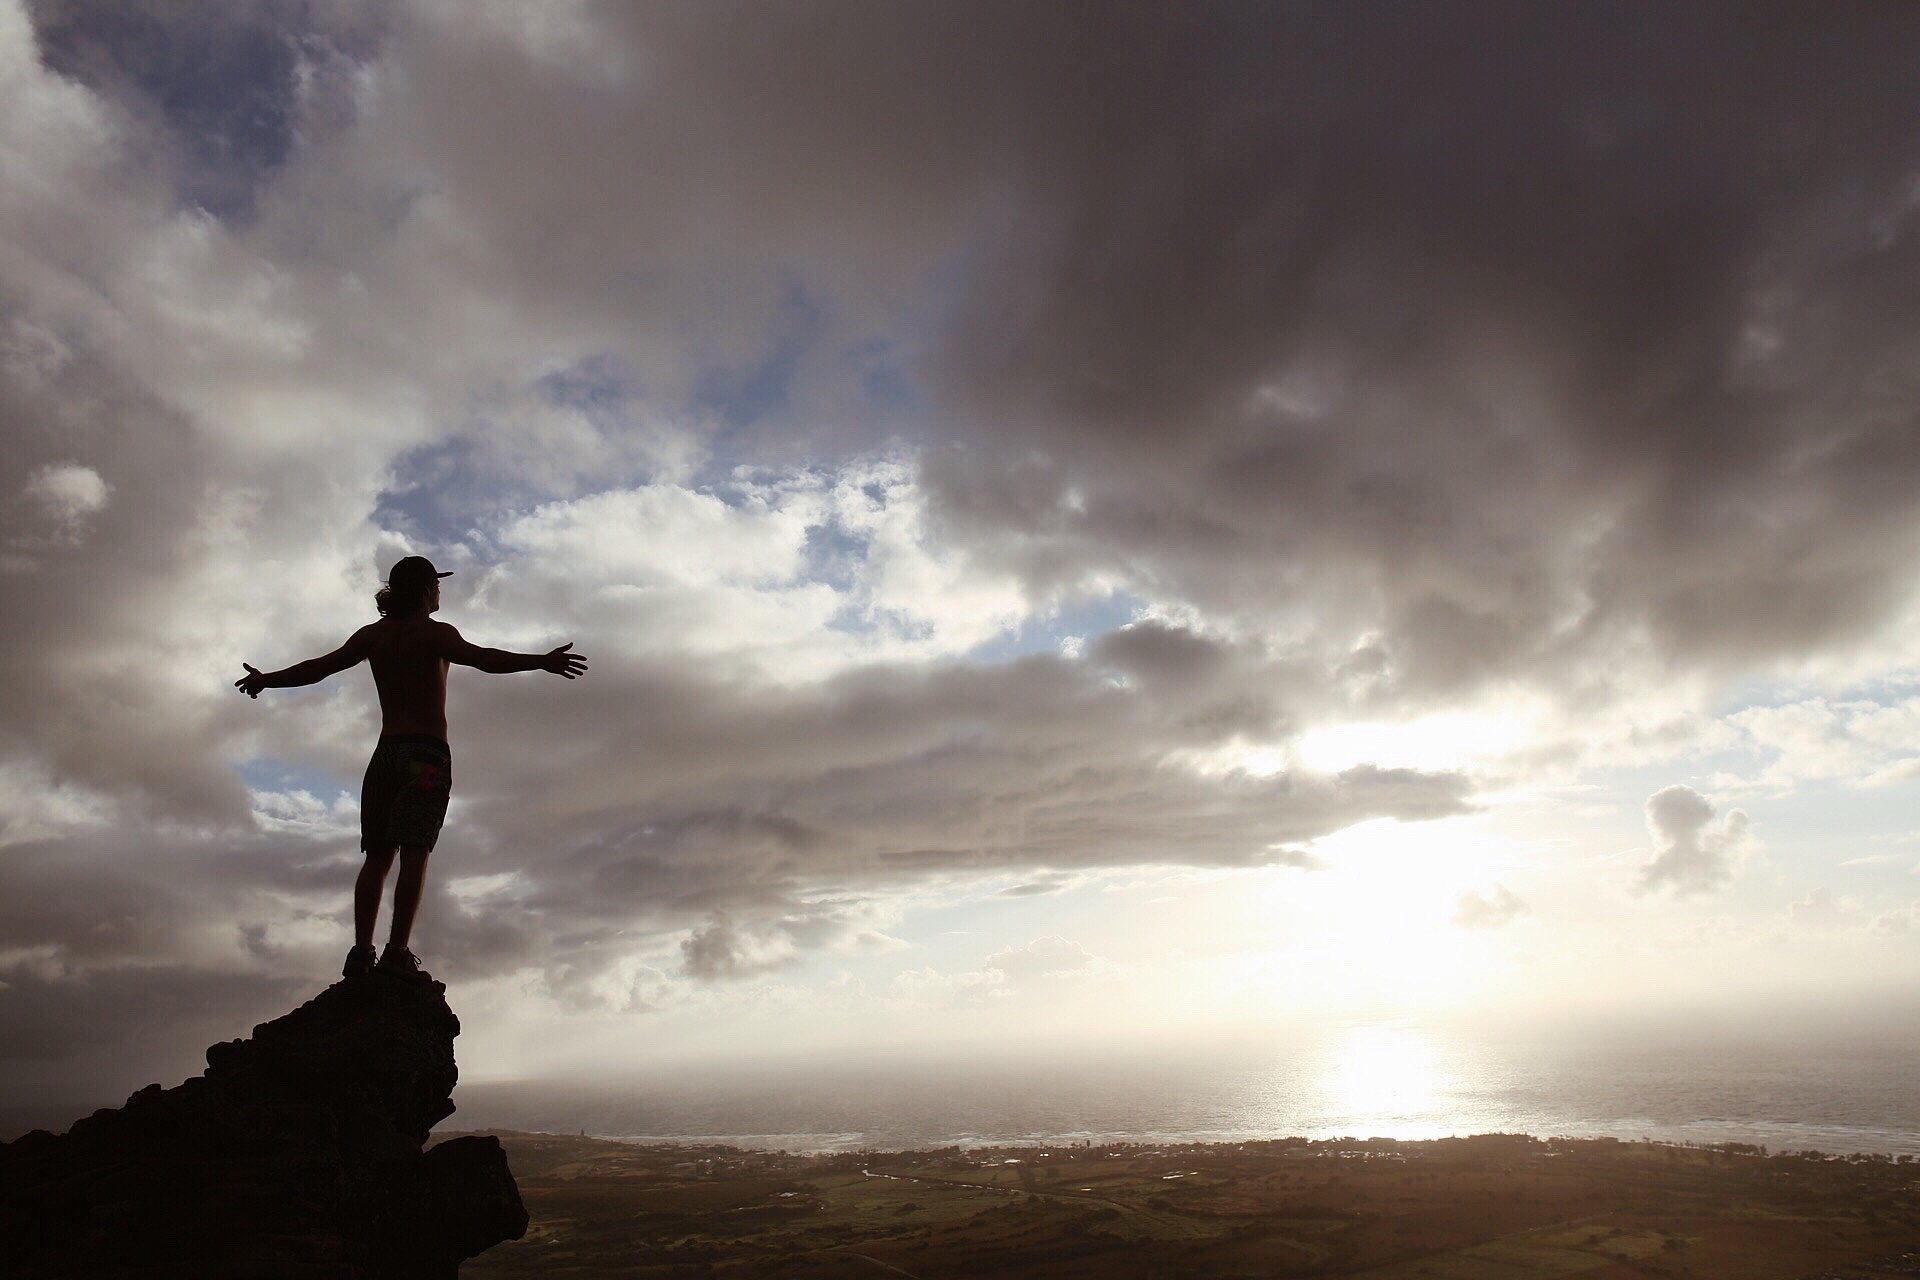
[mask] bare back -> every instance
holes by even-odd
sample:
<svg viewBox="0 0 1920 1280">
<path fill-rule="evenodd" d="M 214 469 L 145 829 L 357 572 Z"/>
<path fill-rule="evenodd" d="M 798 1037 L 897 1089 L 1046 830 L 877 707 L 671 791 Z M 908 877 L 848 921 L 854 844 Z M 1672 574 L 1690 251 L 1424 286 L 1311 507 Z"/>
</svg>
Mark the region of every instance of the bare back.
<svg viewBox="0 0 1920 1280">
<path fill-rule="evenodd" d="M 458 635 L 451 627 L 422 613 L 402 617 L 389 617 L 368 625 L 359 634 L 376 683 L 383 718 L 382 735 L 419 734 L 447 740 L 446 695 L 449 639 Z"/>
</svg>

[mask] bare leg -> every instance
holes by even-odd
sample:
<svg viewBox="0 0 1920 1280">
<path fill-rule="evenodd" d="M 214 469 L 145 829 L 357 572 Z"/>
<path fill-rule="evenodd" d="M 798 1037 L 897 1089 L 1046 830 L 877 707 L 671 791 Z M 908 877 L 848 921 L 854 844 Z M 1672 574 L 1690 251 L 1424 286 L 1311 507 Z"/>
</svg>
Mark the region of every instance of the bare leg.
<svg viewBox="0 0 1920 1280">
<path fill-rule="evenodd" d="M 396 882 L 390 935 L 388 947 L 407 948 L 413 923 L 422 895 L 425 873 L 430 850 L 422 847 L 402 846 L 400 850 L 400 872 Z"/>
<path fill-rule="evenodd" d="M 364 864 L 356 880 L 354 892 L 354 910 L 356 947 L 371 948 L 378 909 L 386 877 L 393 861 L 394 851 L 389 849 L 383 852 L 366 851 Z"/>
</svg>

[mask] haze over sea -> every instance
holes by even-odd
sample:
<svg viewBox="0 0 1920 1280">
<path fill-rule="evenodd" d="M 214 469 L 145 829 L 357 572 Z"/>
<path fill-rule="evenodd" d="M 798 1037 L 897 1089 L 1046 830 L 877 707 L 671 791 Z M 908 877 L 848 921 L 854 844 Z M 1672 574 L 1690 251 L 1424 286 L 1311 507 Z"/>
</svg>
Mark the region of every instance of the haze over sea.
<svg viewBox="0 0 1920 1280">
<path fill-rule="evenodd" d="M 1004 1054 L 903 1055 L 647 1068 L 616 1079 L 463 1084 L 449 1128 L 494 1127 L 661 1141 L 714 1141 L 756 1148 L 817 1151 L 1093 1141 L 1231 1142 L 1292 1136 L 1430 1138 L 1486 1132 L 1703 1143 L 1745 1142 L 1771 1149 L 1920 1156 L 1920 1072 L 1907 1029 L 1850 1027 L 1815 1037 L 1770 1034 L 1764 1027 L 1689 1036 L 1680 1026 L 1628 1035 L 1594 1029 L 1584 1036 L 1496 1037 L 1412 1024 L 1375 1024 L 1322 1030 L 1285 1039 L 1092 1054 L 1014 1050 Z"/>
</svg>

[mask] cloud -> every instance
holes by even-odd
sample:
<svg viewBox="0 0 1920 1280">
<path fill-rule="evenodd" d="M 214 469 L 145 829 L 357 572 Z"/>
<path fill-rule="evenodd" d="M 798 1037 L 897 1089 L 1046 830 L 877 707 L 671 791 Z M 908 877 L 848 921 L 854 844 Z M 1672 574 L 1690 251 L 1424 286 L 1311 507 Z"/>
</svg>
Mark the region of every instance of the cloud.
<svg viewBox="0 0 1920 1280">
<path fill-rule="evenodd" d="M 1920 751 L 1920 698 L 1831 700 L 1818 696 L 1780 705 L 1750 707 L 1725 718 L 1769 759 L 1760 781 L 1772 786 L 1789 787 L 1803 781 L 1839 779 L 1856 786 L 1879 787 L 1906 781 L 1916 776 L 1916 751 Z"/>
<path fill-rule="evenodd" d="M 724 917 L 698 929 L 681 944 L 685 970 L 691 976 L 705 980 L 742 977 L 771 971 L 793 963 L 793 949 L 784 940 L 776 939 L 766 942 L 745 937 Z"/>
<path fill-rule="evenodd" d="M 1654 840 L 1654 858 L 1639 872 L 1639 887 L 1646 890 L 1668 888 L 1683 894 L 1713 890 L 1730 881 L 1738 863 L 1751 844 L 1751 822 L 1744 810 L 1732 809 L 1716 823 L 1714 806 L 1700 793 L 1684 785 L 1672 785 L 1650 796 L 1645 807 L 1647 826 Z"/>
<path fill-rule="evenodd" d="M 1288 866 L 1311 871 L 1324 870 L 1330 865 L 1326 860 L 1315 854 L 1309 849 L 1301 847 L 1284 846 L 1273 849 L 1270 860 L 1276 865 Z"/>
<path fill-rule="evenodd" d="M 1077 882 L 1073 876 L 1055 873 L 1001 888 L 995 891 L 997 896 L 1014 898 L 1025 897 L 1046 896 L 1060 893 L 1074 886 Z"/>
<path fill-rule="evenodd" d="M 1865 278 L 1871 261 L 1912 260 L 1906 148 L 1867 146 L 1855 158 L 1880 177 L 1869 205 L 1895 229 L 1878 238 L 1847 236 L 1831 157 L 1788 160 L 1759 123 L 1777 108 L 1756 86 L 1825 76 L 1843 52 L 1763 37 L 1740 42 L 1742 118 L 1675 60 L 1707 31 L 1688 22 L 1632 31 L 1605 18 L 1503 31 L 1559 65 L 1565 79 L 1543 119 L 1530 75 L 1461 54 L 1486 31 L 1452 14 L 1389 33 L 1358 17 L 1315 32 L 1344 58 L 1340 81 L 1220 51 L 1230 23 L 1154 33 L 1192 56 L 1176 109 L 1155 95 L 1123 102 L 1095 77 L 1081 113 L 1050 122 L 1066 130 L 1100 118 L 1130 143 L 1127 153 L 1068 148 L 1080 164 L 1051 191 L 1056 203 L 1020 227 L 1035 240 L 977 300 L 980 330 L 959 342 L 949 385 L 1023 447 L 944 454 L 933 473 L 950 512 L 1039 576 L 1067 559 L 1147 567 L 1210 611 L 1351 635 L 1374 629 L 1400 696 L 1458 689 L 1524 670 L 1548 685 L 1589 677 L 1600 646 L 1628 645 L 1692 665 L 1798 653 L 1891 620 L 1906 581 L 1872 545 L 1872 528 L 1913 530 L 1912 507 L 1880 502 L 1868 456 L 1905 468 L 1914 460 L 1872 427 L 1840 428 L 1841 454 L 1812 463 L 1783 416 L 1841 358 L 1821 308 L 1839 292 L 1892 301 Z M 1782 327 L 1764 394 L 1747 384 L 1742 342 L 1761 310 Z M 1351 104 L 1333 89 L 1399 55 L 1395 92 Z M 1819 566 L 1795 564 L 1791 529 L 1812 530 L 1840 522 Z M 1722 439 L 1731 451 L 1669 450 L 1654 424 L 1685 415 L 1689 440 Z M 1678 371 L 1695 360 L 1727 370 L 1725 390 L 1690 382 Z M 1781 162 L 1832 195 L 1798 199 L 1781 184 Z M 1248 99 L 1266 103 L 1265 127 L 1226 124 Z M 1656 224 L 1637 223 L 1629 209 L 1650 199 L 1665 210 Z M 1116 45 L 1144 35 L 1148 19 L 1104 33 Z M 1536 182 L 1559 183 L 1570 200 L 1532 201 Z M 1827 503 L 1874 492 L 1854 518 Z M 1178 137 L 1232 138 L 1204 154 Z M 1892 346 L 1853 354 L 1869 364 L 1896 359 Z M 1240 97 L 1239 74 L 1273 86 Z"/>
<path fill-rule="evenodd" d="M 72 463 L 43 465 L 29 477 L 24 489 L 25 496 L 41 505 L 62 532 L 76 537 L 87 519 L 106 506 L 112 489 L 92 467 Z"/>
<path fill-rule="evenodd" d="M 1789 905 L 1789 918 L 1796 927 L 1815 929 L 1829 929 L 1840 923 L 1848 913 L 1846 906 L 1834 897 L 1830 890 L 1823 886 L 1815 888 L 1802 898 Z"/>
<path fill-rule="evenodd" d="M 1491 895 L 1484 895 L 1477 891 L 1469 891 L 1459 899 L 1452 921 L 1459 927 L 1469 929 L 1491 929 L 1503 926 L 1528 910 L 1527 905 L 1503 885 L 1496 885 Z"/>
<path fill-rule="evenodd" d="M 801 903 L 782 915 L 741 924 L 727 912 L 718 912 L 709 923 L 693 931 L 680 945 L 685 975 L 703 981 L 749 978 L 798 965 L 805 952 L 831 950 L 882 953 L 901 949 L 907 945 L 872 926 L 875 918 L 872 903 L 846 900 L 823 900 Z"/>
<path fill-rule="evenodd" d="M 985 962 L 985 969 L 1004 974 L 1009 982 L 1022 983 L 1057 974 L 1083 969 L 1093 963 L 1094 957 L 1079 944 L 1058 936 L 1048 936 L 990 955 Z"/>
<path fill-rule="evenodd" d="M 1920 921 L 1920 902 L 1910 902 L 1902 906 L 1883 913 L 1876 917 L 1869 928 L 1874 932 L 1884 934 L 1903 935 L 1913 930 Z"/>
<path fill-rule="evenodd" d="M 562 1010 L 572 1012 L 640 1014 L 658 1012 L 686 999 L 685 984 L 639 957 L 629 954 L 612 956 L 601 963 L 585 965 L 568 962 L 550 964 L 545 967 L 545 988 Z"/>
<path fill-rule="evenodd" d="M 204 974 L 209 988 L 333 970 L 355 858 L 350 797 L 379 717 L 365 673 L 250 703 L 229 688 L 242 660 L 273 668 L 338 645 L 397 556 L 418 550 L 456 568 L 445 615 L 479 643 L 543 649 L 570 638 L 595 661 L 584 684 L 456 672 L 450 709 L 460 782 L 445 845 L 472 892 L 432 890 L 424 925 L 444 974 L 530 983 L 564 1009 L 657 1010 L 697 989 L 896 945 L 896 904 L 928 886 L 1032 894 L 1111 866 L 1316 866 L 1309 842 L 1381 816 L 1413 823 L 1472 811 L 1501 768 L 1575 771 L 1611 749 L 1671 761 L 1736 685 L 1911 666 L 1920 460 L 1907 420 L 1920 254 L 1916 143 L 1884 103 L 1904 92 L 1920 16 L 1886 5 L 1836 23 L 1752 21 L 1729 10 L 1395 15 L 1347 7 L 1126 8 L 1091 26 L 1056 6 L 842 2 L 821 9 L 495 4 L 0 4 L 0 249 L 0 633 L 0 950 L 75 991 L 141 964 Z M 1769 777 L 1906 781 L 1919 748 L 1910 705 L 1801 695 L 1718 726 L 1770 762 Z M 1463 751 L 1460 768 L 1293 768 L 1313 730 L 1454 722 L 1516 704 L 1532 709 L 1524 747 Z M 1688 791 L 1648 809 L 1656 852 L 1642 883 L 1684 891 L 1724 884 L 1748 831 Z M 1507 911 L 1500 886 L 1460 900 L 1463 920 Z M 973 989 L 1057 959 L 1010 952 Z M 77 1021 L 118 1011 L 118 996 L 71 1003 Z M 99 1025 L 58 1043 L 98 1053 Z M 1256 744 L 1275 768 L 1233 768 Z"/>
</svg>

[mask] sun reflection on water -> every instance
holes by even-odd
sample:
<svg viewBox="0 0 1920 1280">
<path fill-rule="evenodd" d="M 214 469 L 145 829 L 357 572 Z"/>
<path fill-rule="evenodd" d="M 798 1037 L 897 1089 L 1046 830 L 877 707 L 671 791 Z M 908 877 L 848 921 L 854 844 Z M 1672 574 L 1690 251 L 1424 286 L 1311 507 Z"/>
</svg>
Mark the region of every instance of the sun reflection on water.
<svg viewBox="0 0 1920 1280">
<path fill-rule="evenodd" d="M 1451 1132 L 1446 1105 L 1452 1090 L 1450 1076 L 1433 1042 L 1419 1030 L 1388 1024 L 1352 1028 L 1338 1034 L 1329 1045 L 1315 1083 L 1322 1125 L 1326 1130 L 1357 1136 L 1429 1137 Z"/>
</svg>

